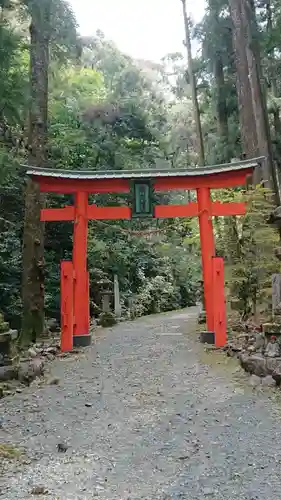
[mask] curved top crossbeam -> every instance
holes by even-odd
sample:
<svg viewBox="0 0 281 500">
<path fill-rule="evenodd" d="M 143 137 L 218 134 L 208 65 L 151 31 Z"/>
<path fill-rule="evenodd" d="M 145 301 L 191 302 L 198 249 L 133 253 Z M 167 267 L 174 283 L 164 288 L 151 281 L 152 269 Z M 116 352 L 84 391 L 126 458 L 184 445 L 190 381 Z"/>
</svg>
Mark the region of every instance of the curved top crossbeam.
<svg viewBox="0 0 281 500">
<path fill-rule="evenodd" d="M 137 170 L 104 171 L 64 170 L 45 168 L 27 167 L 27 175 L 40 185 L 40 192 L 67 193 L 83 192 L 90 193 L 126 193 L 130 192 L 132 181 L 150 180 L 153 185 L 153 189 L 157 192 L 161 191 L 190 189 L 196 189 L 200 187 L 207 187 L 211 189 L 219 189 L 243 185 L 246 183 L 247 176 L 252 174 L 255 168 L 259 165 L 263 158 L 255 158 L 255 159 L 232 163 L 203 167 L 180 169 L 159 169 Z"/>
<path fill-rule="evenodd" d="M 170 170 L 166 169 L 156 169 L 142 170 L 138 169 L 132 170 L 110 170 L 104 171 L 94 170 L 68 170 L 33 167 L 28 167 L 27 171 L 27 175 L 34 177 L 50 177 L 60 179 L 79 179 L 83 180 L 118 179 L 136 179 L 149 178 L 153 179 L 160 178 L 189 177 L 195 177 L 208 176 L 213 174 L 236 172 L 249 169 L 251 170 L 258 166 L 265 157 L 260 157 L 249 160 L 246 160 L 224 164 L 220 164 L 216 165 L 183 169 L 174 169 Z"/>
</svg>

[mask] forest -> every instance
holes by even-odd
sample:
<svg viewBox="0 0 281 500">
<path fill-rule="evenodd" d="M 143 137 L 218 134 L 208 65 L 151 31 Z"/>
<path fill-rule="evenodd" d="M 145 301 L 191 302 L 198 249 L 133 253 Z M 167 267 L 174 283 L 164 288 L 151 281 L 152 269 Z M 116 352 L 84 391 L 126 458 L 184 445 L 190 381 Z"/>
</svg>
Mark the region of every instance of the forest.
<svg viewBox="0 0 281 500">
<path fill-rule="evenodd" d="M 0 0 L 0 58 L 0 313 L 10 327 L 20 329 L 25 343 L 29 343 L 44 331 L 44 318 L 60 318 L 60 260 L 72 257 L 72 222 L 40 224 L 40 205 L 57 207 L 71 203 L 70 197 L 62 195 L 43 197 L 34 183 L 25 176 L 26 165 L 47 166 L 60 169 L 107 170 L 162 168 L 173 169 L 227 163 L 235 160 L 265 156 L 261 170 L 254 180 L 255 188 L 219 191 L 216 195 L 220 200 L 247 200 L 249 210 L 245 216 L 214 219 L 217 253 L 225 258 L 227 284 L 230 300 L 244 317 L 257 313 L 259 304 L 266 305 L 270 300 L 271 274 L 281 267 L 277 258 L 280 234 L 270 222 L 275 222 L 280 204 L 281 100 L 281 4 L 279 0 L 208 0 L 204 18 L 195 26 L 189 16 L 185 0 L 181 0 L 184 39 L 182 53 L 163 54 L 162 62 L 135 60 L 124 54 L 99 30 L 90 37 L 81 37 L 74 14 L 66 0 Z M 115 273 L 119 278 L 123 316 L 129 316 L 132 299 L 136 316 L 171 310 L 194 304 L 200 294 L 200 243 L 197 219 L 175 220 L 140 220 L 109 222 L 92 221 L 89 225 L 88 264 L 90 276 L 91 313 L 98 316 L 101 310 L 100 290 L 103 283 L 112 283 Z M 162 193 L 160 202 L 186 203 L 196 195 L 192 192 Z M 121 195 L 92 195 L 90 202 L 105 206 L 125 202 Z"/>
</svg>

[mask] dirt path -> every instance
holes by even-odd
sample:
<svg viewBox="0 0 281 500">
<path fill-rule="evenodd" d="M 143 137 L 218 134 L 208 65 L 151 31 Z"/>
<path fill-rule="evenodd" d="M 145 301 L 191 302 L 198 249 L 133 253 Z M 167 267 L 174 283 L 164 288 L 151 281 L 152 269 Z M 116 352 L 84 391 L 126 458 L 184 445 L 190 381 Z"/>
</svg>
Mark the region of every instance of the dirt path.
<svg viewBox="0 0 281 500">
<path fill-rule="evenodd" d="M 52 373 L 60 378 L 60 384 L 27 389 L 22 393 L 0 401 L 0 443 L 6 442 L 26 450 L 26 463 L 22 464 L 15 460 L 8 466 L 4 463 L 0 464 L 0 498 L 7 500 L 33 499 L 32 489 L 37 486 L 44 486 L 50 494 L 37 497 L 43 500 L 116 500 L 165 500 L 200 500 L 206 498 L 228 500 L 277 500 L 281 498 L 281 424 L 279 406 L 265 394 L 258 394 L 250 388 L 241 389 L 223 369 L 204 363 L 203 347 L 194 340 L 196 310 L 191 309 L 184 312 L 146 318 L 103 331 L 97 342 L 82 355 L 58 360 L 52 364 Z M 66 443 L 69 447 L 66 453 L 58 453 L 57 443 Z"/>
</svg>

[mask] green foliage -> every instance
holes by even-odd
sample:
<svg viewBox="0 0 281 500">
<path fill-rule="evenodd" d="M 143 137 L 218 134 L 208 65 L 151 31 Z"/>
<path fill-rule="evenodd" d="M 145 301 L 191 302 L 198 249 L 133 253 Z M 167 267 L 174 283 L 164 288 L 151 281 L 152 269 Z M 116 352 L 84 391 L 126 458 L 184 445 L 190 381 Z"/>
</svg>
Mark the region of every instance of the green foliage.
<svg viewBox="0 0 281 500">
<path fill-rule="evenodd" d="M 134 64 L 132 60 L 122 54 L 99 34 L 96 38 L 96 44 L 87 49 L 92 62 L 82 67 L 71 62 L 52 59 L 49 86 L 49 162 L 60 168 L 76 168 L 91 169 L 152 167 L 160 158 L 166 158 L 168 150 L 177 149 L 176 134 L 174 134 L 175 144 L 170 148 L 169 143 L 173 129 L 173 120 L 168 124 L 171 115 L 165 100 Z M 91 297 L 92 311 L 101 312 L 100 278 L 113 281 L 114 272 L 118 274 L 124 314 L 129 308 L 129 301 L 133 297 L 138 305 L 138 315 L 181 307 L 193 303 L 199 275 L 197 249 L 192 264 L 184 239 L 187 233 L 183 228 L 183 237 L 178 237 L 178 222 L 166 224 L 169 231 L 163 233 L 161 241 L 152 244 L 141 235 L 133 236 L 130 231 L 140 231 L 155 227 L 154 221 L 134 221 L 130 223 L 121 221 L 114 224 L 91 223 L 89 230 L 88 261 L 91 283 Z M 27 162 L 27 149 L 26 124 L 28 100 L 28 53 L 25 43 L 26 32 L 18 33 L 15 39 L 15 51 L 9 50 L 9 61 L 3 80 L 6 100 L 13 112 L 6 115 L 5 122 L 8 132 L 3 135 L 0 147 L 0 187 L 1 195 L 0 232 L 0 307 L 13 327 L 20 328 L 21 304 L 20 296 L 21 284 L 21 247 L 23 212 L 23 176 L 18 164 Z M 45 242 L 45 316 L 60 318 L 60 298 L 59 281 L 61 260 L 72 258 L 72 223 L 47 223 Z M 107 205 L 128 203 L 127 196 L 93 195 L 90 202 Z M 48 202 L 52 207 L 73 203 L 72 196 L 50 196 Z M 181 162 L 185 156 L 183 138 L 180 152 L 174 153 L 175 165 L 181 155 Z M 161 130 L 166 135 L 165 144 L 161 141 Z M 165 223 L 159 221 L 159 228 L 165 230 Z M 9 72 L 14 72 L 15 78 L 9 78 Z M 159 297 L 164 285 L 163 298 Z M 181 116 L 178 110 L 177 119 Z"/>
<path fill-rule="evenodd" d="M 227 267 L 227 282 L 230 289 L 231 296 L 236 298 L 243 317 L 247 317 L 250 313 L 256 315 L 258 305 L 261 304 L 268 307 L 270 303 L 271 291 L 271 274 L 279 271 L 279 264 L 275 256 L 275 249 L 279 240 L 279 236 L 277 231 L 268 224 L 269 217 L 273 207 L 272 193 L 268 190 L 259 186 L 255 190 L 253 189 L 245 193 L 242 198 L 247 204 L 248 209 L 246 215 L 239 220 L 233 218 L 232 232 L 226 233 L 225 247 L 228 248 Z"/>
<path fill-rule="evenodd" d="M 107 312 L 102 312 L 99 317 L 99 325 L 103 327 L 110 327 L 114 326 L 117 322 L 115 317 L 113 313 L 109 311 Z"/>
<path fill-rule="evenodd" d="M 88 39 L 77 37 L 76 21 L 67 3 L 61 0 L 52 0 L 51 59 L 49 85 L 49 134 L 48 149 L 50 165 L 67 169 L 117 169 L 148 168 L 165 165 L 169 169 L 197 165 L 196 138 L 190 89 L 182 54 L 170 54 L 151 72 L 152 63 L 146 67 L 126 56 L 100 32 Z M 195 303 L 200 279 L 200 247 L 198 222 L 182 220 L 167 221 L 119 221 L 115 223 L 91 222 L 89 226 L 88 259 L 92 309 L 101 312 L 101 281 L 112 282 L 114 274 L 118 274 L 123 312 L 129 314 L 132 305 L 136 316 L 174 309 Z M 0 308 L 12 325 L 19 326 L 21 310 L 20 294 L 21 280 L 21 247 L 23 212 L 23 177 L 18 165 L 27 161 L 27 118 L 29 93 L 28 26 L 32 1 L 1 3 L 0 38 L 1 62 L 0 83 Z M 207 164 L 218 163 L 241 155 L 241 147 L 230 17 L 226 1 L 209 1 L 204 19 L 193 31 L 203 50 L 194 62 Z M 268 290 L 272 272 L 279 267 L 273 256 L 278 234 L 267 224 L 268 214 L 272 207 L 269 194 L 262 189 L 244 194 L 238 188 L 230 192 L 219 192 L 216 196 L 222 201 L 246 199 L 249 209 L 246 217 L 214 220 L 218 253 L 225 257 L 228 283 L 232 294 L 243 306 L 242 313 L 246 314 L 268 300 Z M 72 258 L 72 223 L 46 223 L 45 264 L 46 316 L 60 318 L 59 264 L 61 260 Z M 276 61 L 277 89 L 281 88 L 279 65 L 281 38 L 274 18 L 272 30 L 265 28 L 264 10 L 261 6 L 259 16 L 262 38 L 263 61 L 267 80 L 272 73 L 272 52 Z M 128 195 L 91 195 L 90 202 L 106 206 L 128 204 Z M 187 192 L 158 194 L 158 201 L 165 203 L 188 203 Z M 275 97 L 269 84 L 269 109 L 274 130 L 279 113 L 279 94 Z M 71 196 L 48 196 L 48 204 L 57 207 L 74 203 Z M 227 118 L 227 134 L 222 136 L 218 111 L 225 106 Z M 223 79 L 219 81 L 215 73 L 215 62 L 222 60 Z M 159 229 L 159 236 L 146 239 L 141 233 L 149 229 Z M 280 6 L 274 1 L 271 8 L 280 19 Z M 25 20 L 14 28 L 10 17 Z M 280 146 L 280 135 L 275 133 L 276 152 Z"/>
<path fill-rule="evenodd" d="M 0 313 L 0 334 L 2 333 L 6 333 L 9 329 L 9 324 L 6 322 L 4 320 L 3 314 Z"/>
</svg>

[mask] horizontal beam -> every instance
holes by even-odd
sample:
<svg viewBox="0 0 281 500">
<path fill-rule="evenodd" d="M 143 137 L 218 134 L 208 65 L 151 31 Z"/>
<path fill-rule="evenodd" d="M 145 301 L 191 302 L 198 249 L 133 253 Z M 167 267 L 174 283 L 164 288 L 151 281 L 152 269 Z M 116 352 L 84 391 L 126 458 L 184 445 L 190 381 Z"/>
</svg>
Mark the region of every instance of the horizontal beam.
<svg viewBox="0 0 281 500">
<path fill-rule="evenodd" d="M 155 178 L 151 177 L 154 188 L 157 192 L 173 190 L 195 190 L 201 187 L 207 187 L 211 189 L 216 189 L 229 188 L 246 184 L 247 177 L 253 173 L 253 167 L 244 168 L 244 169 L 236 170 L 225 172 L 212 173 L 204 175 L 199 175 L 183 176 Z M 39 183 L 41 192 L 49 192 L 65 194 L 81 191 L 89 193 L 128 193 L 130 190 L 131 179 L 114 178 L 96 179 L 75 179 L 59 177 L 42 177 L 34 175 L 32 177 L 34 181 Z"/>
<path fill-rule="evenodd" d="M 202 187 L 206 187 L 212 189 L 220 189 L 246 185 L 247 177 L 252 174 L 252 169 L 246 169 L 242 171 L 224 172 L 202 176 L 170 178 L 155 179 L 154 186 L 155 191 L 186 190 L 194 190 Z"/>
<path fill-rule="evenodd" d="M 155 208 L 155 218 L 165 218 L 186 217 L 191 217 L 198 216 L 198 205 L 195 201 L 185 205 L 156 205 Z"/>
<path fill-rule="evenodd" d="M 158 218 L 189 217 L 199 216 L 198 207 L 198 203 L 192 202 L 186 205 L 160 205 L 155 207 L 155 217 Z M 246 207 L 245 203 L 236 203 L 232 202 L 226 203 L 222 203 L 218 201 L 214 201 L 211 206 L 211 216 L 225 216 L 244 215 L 246 212 Z"/>
<path fill-rule="evenodd" d="M 99 207 L 95 205 L 89 205 L 87 208 L 87 214 L 88 220 L 110 220 L 131 219 L 131 209 L 126 206 Z M 192 202 L 185 205 L 159 205 L 155 206 L 155 218 L 195 217 L 199 215 L 197 202 Z M 47 222 L 52 221 L 73 221 L 75 217 L 75 208 L 72 206 L 67 206 L 63 208 L 47 208 L 41 210 L 41 221 Z M 225 216 L 244 215 L 246 212 L 246 205 L 243 203 L 222 203 L 218 201 L 212 203 L 212 216 Z"/>
<path fill-rule="evenodd" d="M 71 179 L 46 177 L 39 177 L 33 176 L 32 178 L 34 182 L 38 182 L 40 186 L 40 191 L 45 192 L 63 194 L 70 194 L 81 191 L 88 193 L 98 194 L 99 193 L 128 193 L 130 190 L 130 184 L 128 180 L 124 179 L 100 180 Z"/>
<path fill-rule="evenodd" d="M 213 202 L 211 208 L 212 212 L 212 216 L 240 216 L 245 215 L 246 211 L 246 204 L 242 202 L 232 202 L 222 203 L 218 201 L 214 201 L 216 202 Z"/>
<path fill-rule="evenodd" d="M 87 212 L 89 220 L 114 220 L 127 219 L 131 219 L 131 210 L 129 207 L 125 206 L 98 207 L 94 205 L 89 205 Z"/>
<path fill-rule="evenodd" d="M 40 217 L 41 221 L 45 222 L 54 221 L 73 221 L 75 212 L 74 206 L 66 206 L 63 208 L 49 208 L 41 209 L 41 215 Z"/>
<path fill-rule="evenodd" d="M 88 205 L 87 210 L 87 214 L 88 220 L 110 220 L 131 219 L 131 210 L 128 206 L 99 207 L 95 205 Z M 41 221 L 45 222 L 56 221 L 73 221 L 75 217 L 75 206 L 66 206 L 63 208 L 47 208 L 41 210 Z"/>
</svg>

